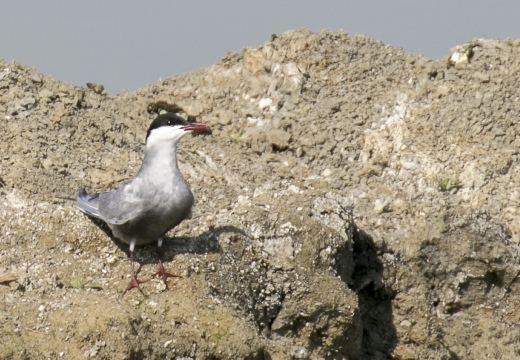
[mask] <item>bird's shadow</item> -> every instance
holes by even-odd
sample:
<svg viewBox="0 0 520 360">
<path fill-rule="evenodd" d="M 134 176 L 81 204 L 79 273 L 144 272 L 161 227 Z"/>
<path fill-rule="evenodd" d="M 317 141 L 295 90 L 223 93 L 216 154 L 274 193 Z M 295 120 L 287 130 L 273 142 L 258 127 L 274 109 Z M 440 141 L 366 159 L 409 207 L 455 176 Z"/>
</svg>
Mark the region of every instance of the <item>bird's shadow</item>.
<svg viewBox="0 0 520 360">
<path fill-rule="evenodd" d="M 207 231 L 197 236 L 189 237 L 164 237 L 161 252 L 161 257 L 164 262 L 169 262 L 173 260 L 175 255 L 184 254 L 209 254 L 222 253 L 222 249 L 218 240 L 221 235 L 225 233 L 234 233 L 246 236 L 248 235 L 242 230 L 234 226 L 219 226 L 221 227 L 211 228 Z M 157 242 L 154 241 L 146 245 L 136 246 L 134 253 L 135 259 L 141 264 L 151 264 L 156 262 L 157 256 Z M 114 243 L 118 248 L 129 256 L 129 245 L 114 236 L 111 230 L 105 222 L 93 217 L 87 216 L 89 220 L 104 232 Z"/>
</svg>

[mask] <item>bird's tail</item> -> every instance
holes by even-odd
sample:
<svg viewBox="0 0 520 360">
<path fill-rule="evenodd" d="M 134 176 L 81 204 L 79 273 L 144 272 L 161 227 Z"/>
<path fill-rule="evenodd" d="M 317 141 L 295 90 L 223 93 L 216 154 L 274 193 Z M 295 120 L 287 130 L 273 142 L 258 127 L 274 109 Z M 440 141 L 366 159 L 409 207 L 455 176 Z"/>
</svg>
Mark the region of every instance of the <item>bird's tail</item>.
<svg viewBox="0 0 520 360">
<path fill-rule="evenodd" d="M 85 189 L 81 189 L 78 193 L 76 199 L 77 203 L 76 207 L 81 211 L 86 214 L 97 218 L 101 218 L 101 215 L 99 213 L 99 194 L 88 194 Z"/>
</svg>

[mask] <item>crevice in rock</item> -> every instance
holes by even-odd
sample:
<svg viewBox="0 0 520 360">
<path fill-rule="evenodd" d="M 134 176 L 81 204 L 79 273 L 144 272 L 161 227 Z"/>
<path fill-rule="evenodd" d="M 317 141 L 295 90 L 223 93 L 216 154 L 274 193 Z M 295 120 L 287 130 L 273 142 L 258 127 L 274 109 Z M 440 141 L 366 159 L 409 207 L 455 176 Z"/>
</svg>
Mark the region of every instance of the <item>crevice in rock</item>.
<svg viewBox="0 0 520 360">
<path fill-rule="evenodd" d="M 397 344 L 397 335 L 392 316 L 392 301 L 395 296 L 395 292 L 385 287 L 382 281 L 383 275 L 383 265 L 377 254 L 377 249 L 370 235 L 355 226 L 353 237 L 354 242 L 353 247 L 354 269 L 351 279 L 343 279 L 358 296 L 363 329 L 361 353 L 365 359 L 377 359 L 390 357 Z"/>
</svg>

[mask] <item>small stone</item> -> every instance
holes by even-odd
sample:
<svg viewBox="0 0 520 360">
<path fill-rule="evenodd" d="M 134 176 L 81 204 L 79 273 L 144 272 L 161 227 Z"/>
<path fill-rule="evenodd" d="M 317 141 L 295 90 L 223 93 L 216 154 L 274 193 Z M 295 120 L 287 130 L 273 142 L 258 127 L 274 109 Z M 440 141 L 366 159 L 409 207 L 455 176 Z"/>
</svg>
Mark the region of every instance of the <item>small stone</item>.
<svg viewBox="0 0 520 360">
<path fill-rule="evenodd" d="M 158 292 L 162 292 L 166 290 L 167 289 L 167 285 L 162 281 L 158 281 L 160 282 L 157 282 L 155 287 Z"/>
<path fill-rule="evenodd" d="M 54 93 L 51 91 L 47 89 L 41 89 L 38 94 L 40 98 L 50 98 L 54 97 Z"/>
<path fill-rule="evenodd" d="M 474 77 L 479 81 L 482 83 L 488 83 L 490 82 L 490 78 L 489 74 L 484 73 L 480 72 L 474 75 Z"/>
<path fill-rule="evenodd" d="M 374 204 L 374 211 L 375 213 L 380 214 L 386 211 L 388 211 L 387 206 L 388 206 L 388 202 L 384 200 L 378 199 L 377 199 Z"/>
<path fill-rule="evenodd" d="M 407 320 L 404 320 L 399 324 L 404 327 L 409 327 L 411 326 L 411 322 Z"/>
<path fill-rule="evenodd" d="M 456 51 L 450 56 L 449 60 L 449 64 L 451 65 L 458 66 L 463 64 L 467 64 L 469 61 L 469 59 L 466 53 L 460 51 Z"/>
<path fill-rule="evenodd" d="M 230 113 L 224 112 L 225 113 L 221 113 L 218 118 L 218 123 L 221 125 L 227 125 L 231 124 L 232 120 L 232 117 Z"/>
<path fill-rule="evenodd" d="M 19 102 L 20 105 L 24 107 L 28 107 L 30 105 L 34 105 L 36 103 L 36 99 L 33 97 L 23 97 Z"/>
<path fill-rule="evenodd" d="M 264 110 L 269 109 L 273 101 L 272 99 L 268 98 L 263 98 L 259 100 L 258 106 L 260 110 Z"/>
<path fill-rule="evenodd" d="M 282 130 L 274 130 L 269 132 L 268 137 L 274 149 L 281 151 L 286 150 L 289 146 L 289 142 L 291 138 L 291 134 Z"/>
<path fill-rule="evenodd" d="M 333 171 L 327 168 L 328 169 L 323 170 L 323 173 L 322 171 L 321 176 L 326 177 L 330 177 L 333 173 Z"/>
<path fill-rule="evenodd" d="M 301 158 L 303 155 L 303 149 L 300 147 L 298 147 L 295 152 L 295 156 L 298 158 Z"/>
<path fill-rule="evenodd" d="M 29 78 L 35 83 L 41 83 L 42 81 L 41 75 L 37 73 L 32 73 L 34 74 L 31 74 Z"/>
<path fill-rule="evenodd" d="M 195 102 L 196 103 L 191 103 L 185 106 L 183 106 L 183 109 L 186 114 L 191 117 L 198 117 L 203 113 L 204 109 L 202 105 L 202 104 Z"/>
</svg>

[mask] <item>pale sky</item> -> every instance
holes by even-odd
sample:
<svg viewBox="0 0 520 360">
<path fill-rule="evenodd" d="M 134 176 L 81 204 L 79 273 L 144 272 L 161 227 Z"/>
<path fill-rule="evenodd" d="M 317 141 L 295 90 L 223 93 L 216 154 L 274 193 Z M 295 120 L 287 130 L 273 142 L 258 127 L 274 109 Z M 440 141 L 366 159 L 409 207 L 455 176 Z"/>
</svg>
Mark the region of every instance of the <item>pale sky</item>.
<svg viewBox="0 0 520 360">
<path fill-rule="evenodd" d="M 214 64 L 229 52 L 260 45 L 269 39 L 270 34 L 294 29 L 307 28 L 313 31 L 324 29 L 336 31 L 340 29 L 350 34 L 365 34 L 386 44 L 401 47 L 406 51 L 425 55 L 433 59 L 447 56 L 451 47 L 479 37 L 494 38 L 520 37 L 520 1 L 449 0 L 423 1 L 419 0 L 315 1 L 304 0 L 220 1 L 99 0 L 83 1 L 57 0 L 9 0 L 1 3 L 0 12 L 0 59 L 12 60 L 35 67 L 39 72 L 82 86 L 87 82 L 101 83 L 112 95 L 126 88 L 132 91 L 163 78 L 167 78 Z"/>
</svg>

